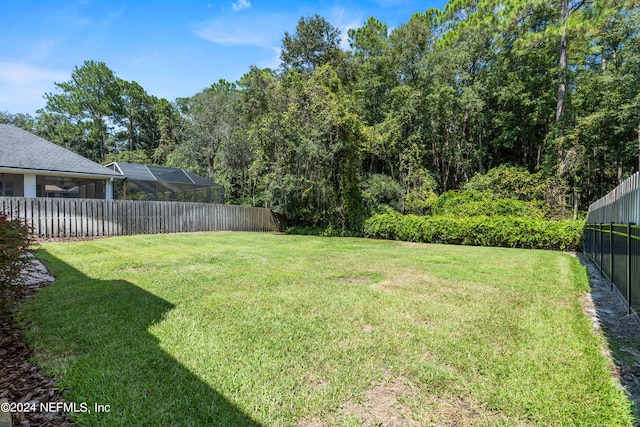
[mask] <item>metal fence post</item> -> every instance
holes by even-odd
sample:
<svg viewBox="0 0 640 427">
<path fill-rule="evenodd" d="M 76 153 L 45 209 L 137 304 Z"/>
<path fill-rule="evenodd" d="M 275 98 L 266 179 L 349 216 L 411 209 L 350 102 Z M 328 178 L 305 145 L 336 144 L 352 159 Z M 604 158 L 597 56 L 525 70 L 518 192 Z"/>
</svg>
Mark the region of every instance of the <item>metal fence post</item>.
<svg viewBox="0 0 640 427">
<path fill-rule="evenodd" d="M 598 264 L 601 278 L 603 277 L 602 255 L 603 254 L 602 243 L 602 228 L 603 224 L 599 222 L 598 226 L 599 230 L 598 235 L 599 244 L 598 242 L 598 250 L 599 260 Z"/>
<path fill-rule="evenodd" d="M 632 261 L 631 256 L 631 227 L 634 223 L 628 222 L 627 227 L 627 256 L 626 293 L 626 297 L 628 305 L 628 314 L 632 313 L 631 312 L 631 270 L 632 272 L 631 265 Z"/>
<path fill-rule="evenodd" d="M 610 222 L 609 225 L 609 282 L 611 282 L 611 290 L 613 290 L 613 222 Z"/>
</svg>

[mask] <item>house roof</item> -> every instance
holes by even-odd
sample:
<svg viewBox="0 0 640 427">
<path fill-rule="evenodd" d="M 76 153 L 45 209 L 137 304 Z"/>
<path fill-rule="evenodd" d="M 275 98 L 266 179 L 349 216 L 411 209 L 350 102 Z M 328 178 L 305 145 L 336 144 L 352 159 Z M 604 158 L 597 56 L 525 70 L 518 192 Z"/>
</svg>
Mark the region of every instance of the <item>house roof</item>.
<svg viewBox="0 0 640 427">
<path fill-rule="evenodd" d="M 205 187 L 222 187 L 221 185 L 212 181 L 180 168 L 172 168 L 120 162 L 115 162 L 107 165 L 106 167 L 121 172 L 124 177 L 132 181 L 158 182 L 160 183 L 193 185 Z"/>
<path fill-rule="evenodd" d="M 72 176 L 92 176 L 96 178 L 123 178 L 121 174 L 37 136 L 29 132 L 12 125 L 0 124 L 0 170 L 16 170 L 19 174 L 29 171 L 58 174 Z"/>
</svg>

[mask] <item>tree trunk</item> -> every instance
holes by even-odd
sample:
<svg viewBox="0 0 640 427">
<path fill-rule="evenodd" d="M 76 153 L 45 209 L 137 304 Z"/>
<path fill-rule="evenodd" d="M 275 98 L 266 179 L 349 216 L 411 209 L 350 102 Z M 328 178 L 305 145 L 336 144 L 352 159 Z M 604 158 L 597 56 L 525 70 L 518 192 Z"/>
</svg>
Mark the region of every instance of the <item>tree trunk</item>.
<svg viewBox="0 0 640 427">
<path fill-rule="evenodd" d="M 104 163 L 105 161 L 105 152 L 106 138 L 104 130 L 101 132 L 100 151 L 100 159 L 101 163 Z"/>
<path fill-rule="evenodd" d="M 560 66 L 559 80 L 557 97 L 556 118 L 556 123 L 560 121 L 564 114 L 565 106 L 564 104 L 566 91 L 567 81 L 568 46 L 567 23 L 569 12 L 569 0 L 562 0 L 561 5 L 561 13 L 562 33 L 560 42 L 559 57 L 559 68 Z"/>
</svg>

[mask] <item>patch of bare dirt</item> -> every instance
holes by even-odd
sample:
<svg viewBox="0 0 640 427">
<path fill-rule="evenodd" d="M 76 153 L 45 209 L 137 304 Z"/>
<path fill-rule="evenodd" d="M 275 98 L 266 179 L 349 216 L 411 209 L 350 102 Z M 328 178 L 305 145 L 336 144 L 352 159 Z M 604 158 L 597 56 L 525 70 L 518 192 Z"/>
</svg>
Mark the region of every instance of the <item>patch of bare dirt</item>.
<svg viewBox="0 0 640 427">
<path fill-rule="evenodd" d="M 365 399 L 361 402 L 348 402 L 342 409 L 343 416 L 351 418 L 356 417 L 360 420 L 361 426 L 366 427 L 404 427 L 417 426 L 416 422 L 411 419 L 409 410 L 402 402 L 402 398 L 410 395 L 411 391 L 409 387 L 401 381 L 397 379 L 392 382 L 382 383 L 368 390 L 365 394 Z"/>
<path fill-rule="evenodd" d="M 492 425 L 523 425 L 521 421 L 510 420 L 498 413 L 496 413 L 479 404 L 470 398 L 457 396 L 459 397 L 446 399 L 439 397 L 433 398 L 429 405 L 429 420 L 424 422 L 425 425 L 437 427 L 468 427 Z"/>
<path fill-rule="evenodd" d="M 372 325 L 368 324 L 365 324 L 362 329 L 362 332 L 367 333 L 372 333 L 374 329 Z"/>
<path fill-rule="evenodd" d="M 317 417 L 310 419 L 297 421 L 296 427 L 325 427 L 335 425 L 343 425 L 345 420 L 349 420 L 351 426 L 355 420 L 363 427 L 411 427 L 419 425 L 411 418 L 410 410 L 402 403 L 402 399 L 411 394 L 411 388 L 397 378 L 396 380 L 379 384 L 366 391 L 363 401 L 359 402 L 349 401 L 345 403 L 337 414 L 333 414 L 330 420 L 324 420 Z"/>
<path fill-rule="evenodd" d="M 422 403 L 422 409 L 420 414 L 413 413 L 407 402 L 412 400 L 415 392 L 410 385 L 397 378 L 393 379 L 387 377 L 381 383 L 372 387 L 366 392 L 362 401 L 349 401 L 342 405 L 340 410 L 324 419 L 317 417 L 297 422 L 295 427 L 326 427 L 342 425 L 358 425 L 364 427 L 415 427 L 420 426 L 443 427 L 466 427 L 496 425 L 527 425 L 527 421 L 510 419 L 476 402 L 471 398 L 458 396 L 448 397 L 432 396 Z"/>
<path fill-rule="evenodd" d="M 375 289 L 385 291 L 408 290 L 421 293 L 429 292 L 429 288 L 423 285 L 429 284 L 432 282 L 432 278 L 423 272 L 408 270 L 403 270 L 401 271 L 393 272 L 387 276 L 391 278 L 380 281 L 372 285 L 372 289 Z"/>
<path fill-rule="evenodd" d="M 636 425 L 640 426 L 640 319 L 635 315 L 629 315 L 626 301 L 612 285 L 607 278 L 602 275 L 596 266 L 583 253 L 577 255 L 589 274 L 591 292 L 582 298 L 583 310 L 592 321 L 595 333 L 602 333 L 607 341 L 608 345 L 600 350 L 611 362 L 611 370 L 614 378 L 624 390 L 634 404 L 636 420 Z"/>
<path fill-rule="evenodd" d="M 35 293 L 43 287 L 52 283 L 54 279 L 41 263 L 34 261 L 30 269 L 23 272 L 24 283 L 10 287 L 4 300 L 6 309 L 0 313 L 0 399 L 7 398 L 9 403 L 28 403 L 30 408 L 34 405 L 39 409 L 40 403 L 55 402 L 65 402 L 54 379 L 43 375 L 39 368 L 29 361 L 33 354 L 30 348 L 26 345 L 20 330 L 15 322 L 14 317 L 23 299 Z M 30 427 L 68 427 L 73 425 L 67 416 L 60 412 L 42 412 L 38 410 L 33 412 L 26 412 L 12 413 L 13 426 Z"/>
</svg>

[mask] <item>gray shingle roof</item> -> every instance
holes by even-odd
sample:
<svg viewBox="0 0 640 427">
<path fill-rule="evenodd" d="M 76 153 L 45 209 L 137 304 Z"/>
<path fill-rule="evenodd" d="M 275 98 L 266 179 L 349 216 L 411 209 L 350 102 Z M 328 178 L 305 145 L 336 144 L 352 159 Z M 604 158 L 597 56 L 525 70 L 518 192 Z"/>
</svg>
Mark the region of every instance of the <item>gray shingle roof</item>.
<svg viewBox="0 0 640 427">
<path fill-rule="evenodd" d="M 120 174 L 86 158 L 19 128 L 12 125 L 0 124 L 0 168 L 22 169 L 46 172 L 54 172 L 88 174 L 98 177 L 114 177 L 123 178 Z"/>
</svg>

